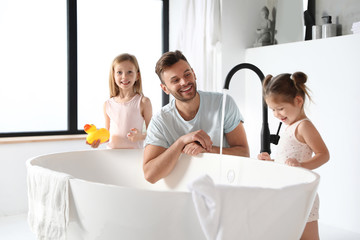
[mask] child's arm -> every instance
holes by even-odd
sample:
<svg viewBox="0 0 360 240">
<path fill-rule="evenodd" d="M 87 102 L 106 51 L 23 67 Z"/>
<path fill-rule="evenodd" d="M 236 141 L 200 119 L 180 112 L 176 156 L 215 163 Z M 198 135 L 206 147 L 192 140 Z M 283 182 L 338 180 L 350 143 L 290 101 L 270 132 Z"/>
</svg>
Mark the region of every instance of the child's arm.
<svg viewBox="0 0 360 240">
<path fill-rule="evenodd" d="M 152 107 L 150 99 L 144 96 L 141 101 L 141 112 L 143 117 L 145 121 L 146 129 L 147 129 L 151 119 L 152 115 Z"/>
<path fill-rule="evenodd" d="M 149 124 L 152 117 L 152 107 L 150 99 L 147 97 L 143 96 L 140 107 L 141 107 L 141 112 L 145 122 L 146 129 L 147 129 Z M 143 140 L 146 138 L 146 132 L 142 133 L 143 137 L 142 141 Z"/>
<path fill-rule="evenodd" d="M 150 99 L 144 96 L 143 95 L 140 105 L 140 110 L 145 122 L 146 128 L 146 130 L 150 122 L 152 115 L 152 107 Z M 132 128 L 128 134 L 127 136 L 129 140 L 133 142 L 137 141 L 141 141 L 145 139 L 146 137 L 146 132 L 139 132 L 139 130 L 135 128 Z"/>
<path fill-rule="evenodd" d="M 300 123 L 297 129 L 296 136 L 298 140 L 305 143 L 313 150 L 314 154 L 314 156 L 310 159 L 304 161 L 300 163 L 300 166 L 311 170 L 319 167 L 324 164 L 328 161 L 330 157 L 329 152 L 324 142 L 319 133 L 313 124 L 309 121 L 302 121 L 304 122 Z"/>
</svg>

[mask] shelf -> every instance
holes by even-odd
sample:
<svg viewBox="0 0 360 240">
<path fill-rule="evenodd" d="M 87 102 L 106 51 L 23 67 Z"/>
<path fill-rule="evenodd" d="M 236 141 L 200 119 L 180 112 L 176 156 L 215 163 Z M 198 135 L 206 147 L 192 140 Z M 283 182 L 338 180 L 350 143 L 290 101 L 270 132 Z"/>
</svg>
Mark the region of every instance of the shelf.
<svg viewBox="0 0 360 240">
<path fill-rule="evenodd" d="M 291 46 L 291 47 L 299 45 L 304 45 L 321 44 L 325 42 L 327 43 L 336 44 L 340 43 L 341 44 L 345 43 L 348 41 L 353 41 L 354 38 L 359 44 L 360 40 L 360 34 L 348 34 L 350 35 L 337 36 L 328 38 L 318 39 L 314 40 L 302 41 L 287 43 L 271 45 L 259 47 L 255 47 L 247 48 L 247 50 L 259 50 L 269 48 L 280 48 L 284 46 L 286 47 Z"/>
</svg>

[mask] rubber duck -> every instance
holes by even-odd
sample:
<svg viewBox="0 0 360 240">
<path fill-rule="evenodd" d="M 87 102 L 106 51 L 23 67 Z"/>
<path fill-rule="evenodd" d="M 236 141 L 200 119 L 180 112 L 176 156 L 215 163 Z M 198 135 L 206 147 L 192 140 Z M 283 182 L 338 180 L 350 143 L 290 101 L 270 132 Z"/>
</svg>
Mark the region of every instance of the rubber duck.
<svg viewBox="0 0 360 240">
<path fill-rule="evenodd" d="M 91 144 L 96 140 L 100 139 L 100 143 L 103 143 L 109 140 L 110 134 L 108 130 L 104 128 L 97 129 L 95 125 L 93 124 L 87 124 L 83 127 L 85 131 L 88 135 L 86 139 L 89 144 Z"/>
</svg>

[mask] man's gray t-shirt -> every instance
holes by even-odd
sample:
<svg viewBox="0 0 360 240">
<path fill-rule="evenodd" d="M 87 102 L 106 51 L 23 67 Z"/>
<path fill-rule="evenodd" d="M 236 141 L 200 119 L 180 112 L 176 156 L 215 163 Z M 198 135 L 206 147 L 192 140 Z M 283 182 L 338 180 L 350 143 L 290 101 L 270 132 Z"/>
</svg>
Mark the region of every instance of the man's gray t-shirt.
<svg viewBox="0 0 360 240">
<path fill-rule="evenodd" d="M 185 121 L 181 116 L 176 108 L 174 99 L 153 116 L 147 130 L 147 136 L 145 140 L 144 146 L 149 144 L 168 148 L 180 137 L 187 134 L 201 129 L 207 133 L 213 142 L 213 146 L 220 146 L 221 122 L 223 94 L 215 92 L 206 92 L 198 91 L 200 98 L 200 104 L 199 109 L 195 117 L 189 121 Z M 224 124 L 224 134 L 233 131 L 238 126 L 240 122 L 243 122 L 243 118 L 235 102 L 231 96 L 227 95 L 226 102 Z M 223 147 L 229 147 L 225 137 L 223 137 Z"/>
</svg>

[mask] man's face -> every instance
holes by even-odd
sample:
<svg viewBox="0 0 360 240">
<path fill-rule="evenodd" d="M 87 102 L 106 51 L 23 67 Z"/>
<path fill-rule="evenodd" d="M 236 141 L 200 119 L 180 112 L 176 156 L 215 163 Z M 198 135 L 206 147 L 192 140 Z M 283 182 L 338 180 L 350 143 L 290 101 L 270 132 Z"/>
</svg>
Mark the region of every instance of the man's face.
<svg viewBox="0 0 360 240">
<path fill-rule="evenodd" d="M 193 99 L 196 95 L 196 78 L 195 74 L 192 69 L 186 61 L 181 60 L 170 67 L 168 67 L 161 75 L 164 83 L 160 86 L 166 94 L 172 94 L 177 100 L 185 102 Z"/>
</svg>

